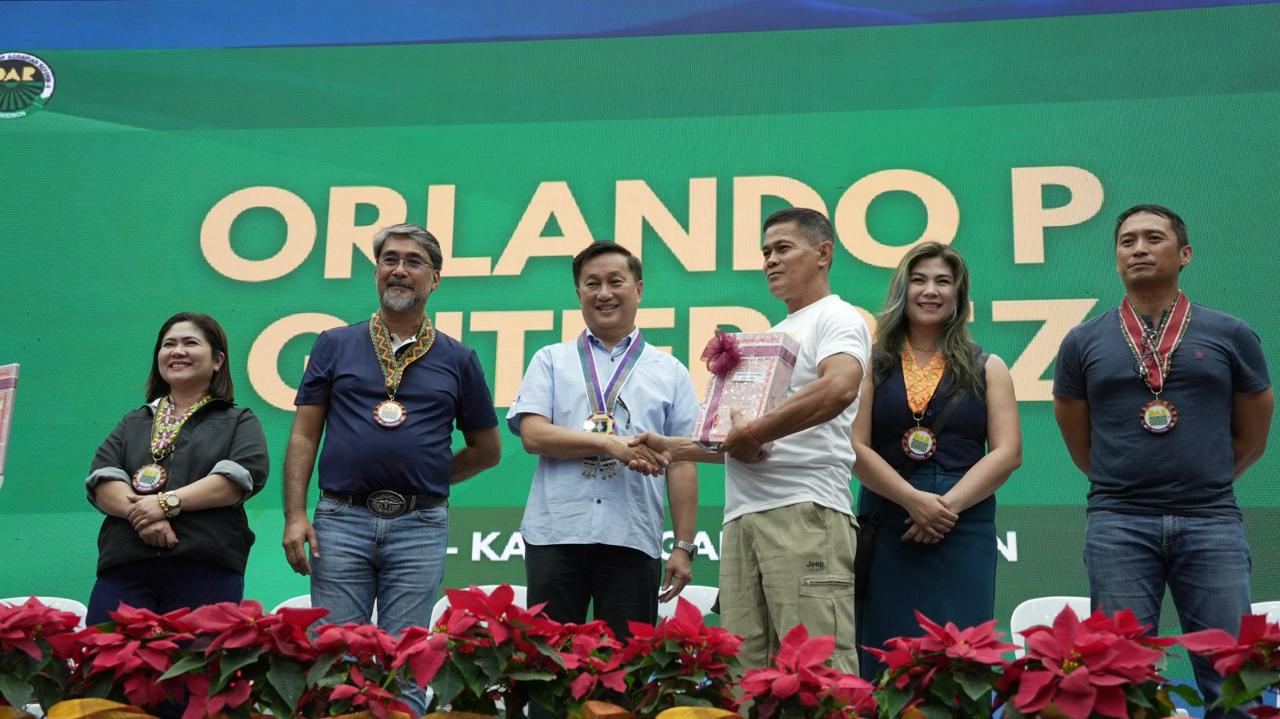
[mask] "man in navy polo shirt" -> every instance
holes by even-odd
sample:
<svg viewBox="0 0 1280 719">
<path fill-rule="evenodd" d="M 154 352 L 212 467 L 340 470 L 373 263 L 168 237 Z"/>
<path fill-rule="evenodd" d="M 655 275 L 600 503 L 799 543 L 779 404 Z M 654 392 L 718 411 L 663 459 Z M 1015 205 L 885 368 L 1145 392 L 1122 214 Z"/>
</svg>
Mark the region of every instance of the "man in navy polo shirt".
<svg viewBox="0 0 1280 719">
<path fill-rule="evenodd" d="M 1190 301 L 1179 285 L 1180 273 L 1193 257 L 1184 222 L 1173 210 L 1156 205 L 1137 205 L 1120 214 L 1114 229 L 1116 269 L 1125 288 L 1121 305 L 1074 328 L 1063 341 L 1057 357 L 1053 390 L 1055 415 L 1072 460 L 1089 479 L 1084 553 L 1093 607 L 1112 612 L 1127 607 L 1155 632 L 1166 587 L 1170 589 L 1184 633 L 1215 627 L 1236 634 L 1241 614 L 1250 612 L 1250 552 L 1233 490 L 1234 483 L 1263 453 L 1271 420 L 1273 398 L 1264 355 L 1257 335 L 1241 319 Z M 1201 692 L 1209 703 L 1218 697 L 1221 678 L 1203 657 L 1192 655 L 1192 666 Z M 1210 710 L 1205 716 L 1222 717 L 1221 710 Z M 1248 716 L 1238 707 L 1232 716 Z"/>
<path fill-rule="evenodd" d="M 295 402 L 297 409 L 284 462 L 284 550 L 294 571 L 311 575 L 312 604 L 330 609 L 326 623 L 369 622 L 376 601 L 379 626 L 393 635 L 412 625 L 426 626 L 443 575 L 448 525 L 446 504 L 450 486 L 499 463 L 500 445 L 496 415 L 480 362 L 473 350 L 434 329 L 425 314 L 425 303 L 439 282 L 442 256 L 437 239 L 418 225 L 400 224 L 380 230 L 374 238 L 375 280 L 381 307 L 369 320 L 322 333 L 315 342 Z M 312 523 L 306 515 L 306 494 L 322 432 L 325 438 L 318 471 L 321 494 Z M 454 425 L 462 432 L 466 446 L 455 453 L 450 449 Z"/>
</svg>

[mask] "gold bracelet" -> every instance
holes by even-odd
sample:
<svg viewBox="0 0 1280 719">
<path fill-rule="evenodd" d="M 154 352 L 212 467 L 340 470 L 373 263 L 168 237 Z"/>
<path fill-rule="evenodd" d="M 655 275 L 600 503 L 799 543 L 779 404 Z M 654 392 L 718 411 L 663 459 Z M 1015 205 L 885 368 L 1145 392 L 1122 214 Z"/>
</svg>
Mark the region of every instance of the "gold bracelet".
<svg viewBox="0 0 1280 719">
<path fill-rule="evenodd" d="M 157 496 L 160 507 L 166 518 L 172 518 L 176 516 L 175 507 L 170 504 L 168 497 L 169 493 L 161 491 Z"/>
</svg>

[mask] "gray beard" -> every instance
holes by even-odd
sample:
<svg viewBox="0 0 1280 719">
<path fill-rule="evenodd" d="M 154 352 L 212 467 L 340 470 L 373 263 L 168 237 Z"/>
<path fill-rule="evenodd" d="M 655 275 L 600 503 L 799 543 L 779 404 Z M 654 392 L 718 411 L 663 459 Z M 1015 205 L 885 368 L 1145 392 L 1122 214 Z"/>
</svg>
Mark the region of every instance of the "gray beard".
<svg viewBox="0 0 1280 719">
<path fill-rule="evenodd" d="M 408 309 L 419 303 L 422 298 L 412 291 L 407 294 L 398 293 L 392 294 L 392 287 L 388 287 L 383 291 L 380 301 L 383 308 L 392 312 L 400 312 Z"/>
</svg>

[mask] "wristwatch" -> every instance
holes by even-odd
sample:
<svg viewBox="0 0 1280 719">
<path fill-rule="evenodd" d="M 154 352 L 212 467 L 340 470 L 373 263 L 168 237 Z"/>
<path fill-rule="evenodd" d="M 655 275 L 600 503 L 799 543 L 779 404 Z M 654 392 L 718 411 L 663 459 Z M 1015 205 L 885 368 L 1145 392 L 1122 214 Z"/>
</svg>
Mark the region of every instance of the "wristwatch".
<svg viewBox="0 0 1280 719">
<path fill-rule="evenodd" d="M 159 504 L 166 518 L 173 518 L 179 515 L 181 511 L 181 497 L 173 492 L 160 492 L 157 496 Z"/>
<path fill-rule="evenodd" d="M 685 550 L 691 560 L 696 558 L 698 551 L 697 544 L 680 540 L 674 540 L 673 549 L 680 549 Z"/>
</svg>

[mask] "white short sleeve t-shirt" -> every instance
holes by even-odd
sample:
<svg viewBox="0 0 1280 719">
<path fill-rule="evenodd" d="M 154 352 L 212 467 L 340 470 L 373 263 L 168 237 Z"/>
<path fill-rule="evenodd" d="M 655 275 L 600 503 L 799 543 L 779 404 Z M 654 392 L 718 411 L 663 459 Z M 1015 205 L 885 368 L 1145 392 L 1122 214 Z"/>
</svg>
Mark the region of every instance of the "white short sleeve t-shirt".
<svg viewBox="0 0 1280 719">
<path fill-rule="evenodd" d="M 766 459 L 752 463 L 743 463 L 725 456 L 725 523 L 741 515 L 808 501 L 852 515 L 852 496 L 849 486 L 854 457 L 851 441 L 851 427 L 861 397 L 836 417 L 824 423 L 774 441 Z M 788 333 L 798 342 L 799 352 L 787 396 L 816 379 L 820 361 L 837 354 L 848 354 L 860 362 L 865 372 L 869 364 L 871 341 L 866 323 L 853 306 L 832 294 L 789 315 L 771 331 Z"/>
</svg>

